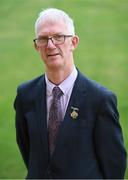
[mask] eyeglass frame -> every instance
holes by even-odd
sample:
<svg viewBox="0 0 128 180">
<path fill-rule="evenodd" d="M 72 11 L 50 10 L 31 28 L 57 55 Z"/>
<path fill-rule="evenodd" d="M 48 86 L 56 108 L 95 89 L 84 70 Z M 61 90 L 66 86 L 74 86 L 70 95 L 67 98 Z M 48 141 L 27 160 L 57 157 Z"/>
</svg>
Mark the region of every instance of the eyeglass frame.
<svg viewBox="0 0 128 180">
<path fill-rule="evenodd" d="M 57 34 L 59 35 L 55 34 L 57 35 L 54 35 L 50 37 L 44 36 L 40 37 L 40 39 L 44 37 L 45 38 L 47 39 L 46 45 L 44 42 L 44 45 L 41 46 L 47 46 L 49 40 L 51 40 L 54 45 L 59 45 L 64 44 L 66 38 L 69 37 L 73 37 L 73 35 Z M 63 42 L 59 43 L 54 43 L 54 42 L 53 38 L 57 36 L 63 36 L 64 38 Z M 33 39 L 33 42 L 38 46 L 36 42 L 36 40 L 39 40 L 39 36 L 38 38 Z"/>
</svg>

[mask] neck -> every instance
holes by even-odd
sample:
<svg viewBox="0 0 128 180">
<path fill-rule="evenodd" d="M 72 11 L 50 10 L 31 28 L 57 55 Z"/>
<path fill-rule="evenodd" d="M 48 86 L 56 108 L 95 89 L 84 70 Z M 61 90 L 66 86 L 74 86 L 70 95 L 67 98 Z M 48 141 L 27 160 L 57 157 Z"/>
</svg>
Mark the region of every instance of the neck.
<svg viewBox="0 0 128 180">
<path fill-rule="evenodd" d="M 58 85 L 62 83 L 71 73 L 73 70 L 74 66 L 70 67 L 72 68 L 69 68 L 66 72 L 64 68 L 64 71 L 63 69 L 55 70 L 51 71 L 53 70 L 49 71 L 47 69 L 46 73 L 49 80 L 51 82 L 56 85 Z"/>
</svg>

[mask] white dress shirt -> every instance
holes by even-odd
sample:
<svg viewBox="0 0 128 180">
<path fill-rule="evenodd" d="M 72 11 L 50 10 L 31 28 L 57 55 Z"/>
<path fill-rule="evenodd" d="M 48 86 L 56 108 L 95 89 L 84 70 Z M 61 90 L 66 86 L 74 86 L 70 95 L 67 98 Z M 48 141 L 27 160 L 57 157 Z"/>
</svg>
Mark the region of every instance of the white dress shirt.
<svg viewBox="0 0 128 180">
<path fill-rule="evenodd" d="M 62 90 L 63 94 L 60 99 L 61 103 L 62 113 L 63 118 L 64 118 L 66 111 L 70 98 L 74 85 L 75 81 L 77 77 L 78 72 L 77 71 L 74 65 L 74 68 L 70 75 L 60 84 L 59 85 L 58 87 Z M 50 108 L 53 96 L 52 95 L 52 91 L 53 89 L 56 85 L 52 83 L 48 80 L 47 74 L 45 74 L 46 86 L 46 90 L 47 106 L 47 123 L 48 121 Z"/>
</svg>

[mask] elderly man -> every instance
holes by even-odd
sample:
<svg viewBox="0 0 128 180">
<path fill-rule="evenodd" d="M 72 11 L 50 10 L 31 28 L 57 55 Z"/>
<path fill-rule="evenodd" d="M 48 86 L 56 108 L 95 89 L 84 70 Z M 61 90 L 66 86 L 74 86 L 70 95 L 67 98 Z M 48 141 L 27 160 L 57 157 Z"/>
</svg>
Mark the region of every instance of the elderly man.
<svg viewBox="0 0 128 180">
<path fill-rule="evenodd" d="M 18 88 L 14 106 L 16 111 L 16 128 L 17 142 L 28 171 L 27 178 L 30 179 L 71 179 L 69 178 L 78 179 L 119 179 L 124 177 L 126 165 L 126 153 L 123 142 L 122 132 L 119 121 L 119 115 L 117 109 L 117 102 L 116 97 L 113 92 L 82 75 L 78 69 L 74 66 L 73 52 L 78 45 L 79 39 L 75 33 L 73 21 L 66 13 L 61 10 L 50 8 L 41 12 L 35 24 L 36 37 L 34 40 L 34 47 L 40 55 L 45 65 L 45 74 L 21 85 Z"/>
</svg>

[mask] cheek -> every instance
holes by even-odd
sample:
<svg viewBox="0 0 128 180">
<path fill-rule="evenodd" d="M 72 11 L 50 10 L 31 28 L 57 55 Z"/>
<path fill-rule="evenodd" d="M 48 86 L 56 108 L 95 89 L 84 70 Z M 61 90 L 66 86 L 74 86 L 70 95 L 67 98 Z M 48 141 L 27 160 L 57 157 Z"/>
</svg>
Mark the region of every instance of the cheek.
<svg viewBox="0 0 128 180">
<path fill-rule="evenodd" d="M 65 45 L 65 50 L 68 52 L 66 53 L 70 53 L 73 49 L 73 45 L 71 41 L 68 41 Z"/>
<path fill-rule="evenodd" d="M 42 58 L 46 57 L 46 55 L 45 50 L 41 49 L 38 50 L 40 51 L 38 51 L 40 55 Z"/>
<path fill-rule="evenodd" d="M 72 48 L 71 45 L 69 45 L 65 47 L 63 51 L 65 55 L 66 56 L 70 56 L 68 55 L 72 52 Z"/>
</svg>

